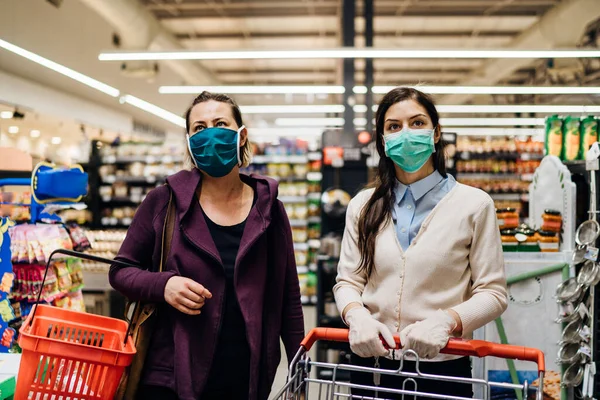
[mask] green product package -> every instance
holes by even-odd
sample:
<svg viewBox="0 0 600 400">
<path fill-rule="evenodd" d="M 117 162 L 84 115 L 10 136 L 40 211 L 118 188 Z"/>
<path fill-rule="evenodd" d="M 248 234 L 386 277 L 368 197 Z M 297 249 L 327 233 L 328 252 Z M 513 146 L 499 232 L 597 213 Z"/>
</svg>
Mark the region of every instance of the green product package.
<svg viewBox="0 0 600 400">
<path fill-rule="evenodd" d="M 562 159 L 565 161 L 573 161 L 578 159 L 580 152 L 581 143 L 579 130 L 580 128 L 580 117 L 573 117 L 569 116 L 564 119 L 563 126 L 563 155 Z"/>
<path fill-rule="evenodd" d="M 554 115 L 547 118 L 546 120 L 546 124 L 545 145 L 546 155 L 553 155 L 560 158 L 562 155 L 563 143 L 562 130 L 563 120 L 558 116 Z"/>
<path fill-rule="evenodd" d="M 597 118 L 592 116 L 588 116 L 581 120 L 580 129 L 580 138 L 581 142 L 579 155 L 579 159 L 584 160 L 587 152 L 595 142 L 598 142 L 599 128 L 600 123 Z"/>
</svg>

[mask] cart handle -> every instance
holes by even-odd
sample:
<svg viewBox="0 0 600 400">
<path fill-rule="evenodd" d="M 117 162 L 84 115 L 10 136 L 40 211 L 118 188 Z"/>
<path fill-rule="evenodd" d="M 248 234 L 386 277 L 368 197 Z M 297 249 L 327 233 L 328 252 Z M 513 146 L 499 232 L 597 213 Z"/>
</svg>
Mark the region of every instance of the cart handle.
<svg viewBox="0 0 600 400">
<path fill-rule="evenodd" d="M 501 344 L 478 340 L 472 340 L 450 339 L 446 347 L 441 352 L 447 354 L 463 356 L 486 357 L 490 356 L 499 358 L 529 361 L 537 364 L 539 373 L 545 372 L 545 359 L 544 354 L 541 350 L 527 347 Z M 313 328 L 300 344 L 307 352 L 312 347 L 314 343 L 321 340 L 339 342 L 348 342 L 349 331 L 347 329 L 325 328 Z M 400 339 L 398 335 L 394 335 L 395 341 L 400 349 Z"/>
</svg>

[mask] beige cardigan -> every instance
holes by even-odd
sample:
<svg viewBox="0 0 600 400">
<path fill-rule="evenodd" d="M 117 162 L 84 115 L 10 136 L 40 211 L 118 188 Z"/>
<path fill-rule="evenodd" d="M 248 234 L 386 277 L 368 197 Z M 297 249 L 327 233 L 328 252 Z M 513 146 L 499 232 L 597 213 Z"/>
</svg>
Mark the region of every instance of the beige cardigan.
<svg viewBox="0 0 600 400">
<path fill-rule="evenodd" d="M 424 221 L 419 232 L 405 253 L 399 244 L 392 219 L 384 226 L 376 241 L 374 271 L 370 277 L 355 272 L 360 260 L 358 245 L 358 220 L 362 209 L 373 193 L 373 189 L 363 191 L 353 198 L 348 207 L 337 277 L 337 283 L 333 289 L 340 314 L 352 302 L 363 304 L 377 320 L 389 327 L 392 332 L 399 332 L 408 325 L 427 318 L 439 309 L 453 309 L 461 318 L 464 338 L 469 338 L 474 330 L 483 326 L 501 315 L 507 306 L 506 282 L 501 242 L 493 201 L 484 191 L 457 183 L 455 187 L 443 198 Z M 438 361 L 456 358 L 442 355 L 433 360 Z"/>
</svg>

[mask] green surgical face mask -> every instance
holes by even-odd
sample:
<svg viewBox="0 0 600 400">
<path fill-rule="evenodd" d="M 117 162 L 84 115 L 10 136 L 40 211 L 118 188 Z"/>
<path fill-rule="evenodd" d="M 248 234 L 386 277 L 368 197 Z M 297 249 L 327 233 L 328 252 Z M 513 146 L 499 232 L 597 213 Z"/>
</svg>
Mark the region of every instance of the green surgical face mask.
<svg viewBox="0 0 600 400">
<path fill-rule="evenodd" d="M 398 132 L 384 136 L 386 156 L 403 170 L 409 173 L 413 173 L 421 169 L 430 157 L 435 151 L 434 138 L 434 129 L 404 129 Z"/>
</svg>

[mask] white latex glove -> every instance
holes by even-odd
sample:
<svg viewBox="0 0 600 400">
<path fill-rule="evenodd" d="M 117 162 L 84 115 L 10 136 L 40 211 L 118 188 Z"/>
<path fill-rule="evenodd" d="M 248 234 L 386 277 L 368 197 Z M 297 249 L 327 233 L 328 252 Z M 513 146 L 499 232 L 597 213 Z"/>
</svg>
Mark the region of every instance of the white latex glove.
<svg viewBox="0 0 600 400">
<path fill-rule="evenodd" d="M 357 307 L 349 310 L 346 314 L 345 318 L 350 328 L 349 337 L 349 341 L 351 349 L 356 355 L 365 358 L 381 356 L 386 356 L 388 353 L 381 340 L 380 335 L 391 349 L 396 347 L 395 341 L 391 332 L 387 326 L 373 318 L 369 311 L 363 307 Z"/>
<path fill-rule="evenodd" d="M 450 315 L 442 310 L 438 310 L 434 315 L 422 321 L 410 325 L 400 332 L 401 346 L 406 350 L 414 350 L 420 358 L 431 359 L 436 357 L 439 353 L 447 344 L 449 339 L 457 324 L 454 318 Z"/>
</svg>

